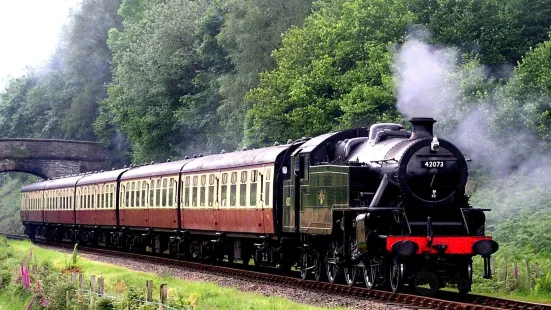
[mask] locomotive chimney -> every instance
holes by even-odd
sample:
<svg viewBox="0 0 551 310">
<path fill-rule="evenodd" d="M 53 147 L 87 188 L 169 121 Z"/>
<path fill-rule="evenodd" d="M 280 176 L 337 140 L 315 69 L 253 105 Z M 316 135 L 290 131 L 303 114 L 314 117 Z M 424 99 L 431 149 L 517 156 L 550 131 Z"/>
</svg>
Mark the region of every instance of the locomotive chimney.
<svg viewBox="0 0 551 310">
<path fill-rule="evenodd" d="M 427 138 L 433 138 L 433 126 L 436 121 L 432 118 L 413 118 L 409 121 L 412 123 L 413 127 L 412 134 L 410 138 L 410 140 L 420 139 Z"/>
</svg>

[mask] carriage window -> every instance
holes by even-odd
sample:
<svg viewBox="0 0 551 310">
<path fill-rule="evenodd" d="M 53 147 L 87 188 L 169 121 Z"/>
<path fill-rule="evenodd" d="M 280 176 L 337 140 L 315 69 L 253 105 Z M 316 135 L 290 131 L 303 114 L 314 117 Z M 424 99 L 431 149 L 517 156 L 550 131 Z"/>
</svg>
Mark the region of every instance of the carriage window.
<svg viewBox="0 0 551 310">
<path fill-rule="evenodd" d="M 189 206 L 189 198 L 190 196 L 188 190 L 190 183 L 190 177 L 186 175 L 184 185 L 182 192 L 182 196 L 181 198 L 183 201 L 184 206 Z"/>
<path fill-rule="evenodd" d="M 109 201 L 110 189 L 110 185 L 105 185 L 104 188 L 104 197 L 103 199 L 104 203 L 103 208 L 109 208 Z"/>
<path fill-rule="evenodd" d="M 128 184 L 124 187 L 125 199 L 125 207 L 129 207 L 130 190 L 129 183 L 126 183 Z"/>
<path fill-rule="evenodd" d="M 170 206 L 171 207 L 175 205 L 174 203 L 174 199 L 175 195 L 174 196 L 175 186 L 176 182 L 174 178 L 171 178 L 170 181 L 169 185 L 169 189 L 168 206 Z"/>
<path fill-rule="evenodd" d="M 205 186 L 201 186 L 200 189 L 200 196 L 199 194 L 200 202 L 200 206 L 205 206 L 206 189 L 206 187 Z"/>
<path fill-rule="evenodd" d="M 155 180 L 152 180 L 151 182 L 149 194 L 149 205 L 150 207 L 154 207 L 155 191 Z"/>
<path fill-rule="evenodd" d="M 226 206 L 227 204 L 227 187 L 228 175 L 227 173 L 223 173 L 222 176 L 222 182 L 220 198 L 221 206 Z"/>
<path fill-rule="evenodd" d="M 236 204 L 236 197 L 237 185 L 233 184 L 231 185 L 230 186 L 230 206 L 235 206 Z"/>
<path fill-rule="evenodd" d="M 112 208 L 113 206 L 114 186 L 112 185 L 111 184 L 110 189 L 108 196 L 108 208 Z"/>
<path fill-rule="evenodd" d="M 257 194 L 257 170 L 252 170 L 251 173 L 250 193 L 250 206 L 256 206 Z"/>
<path fill-rule="evenodd" d="M 266 206 L 269 206 L 270 202 L 270 192 L 271 186 L 270 188 L 271 173 L 271 169 L 267 169 L 266 172 L 266 176 L 265 181 L 266 179 L 265 190 L 265 197 L 264 202 Z"/>
<path fill-rule="evenodd" d="M 162 207 L 166 207 L 167 206 L 167 202 L 168 186 L 168 179 L 163 179 L 162 182 L 163 186 L 162 187 Z"/>
<path fill-rule="evenodd" d="M 246 206 L 246 196 L 247 184 L 240 184 L 240 206 Z"/>
<path fill-rule="evenodd" d="M 240 206 L 246 206 L 247 202 L 246 200 L 247 188 L 247 183 L 246 185 L 247 179 L 247 171 L 242 171 L 241 173 L 240 182 L 241 180 L 240 189 L 240 198 L 239 203 L 240 201 Z"/>
<path fill-rule="evenodd" d="M 159 178 L 156 182 L 156 194 L 155 203 L 155 207 L 160 207 L 161 205 L 161 194 L 162 182 Z"/>
<path fill-rule="evenodd" d="M 192 196 L 192 186 L 187 187 L 188 189 L 186 203 L 187 205 L 185 206 L 192 206 L 191 198 Z"/>
<path fill-rule="evenodd" d="M 147 189 L 148 185 L 147 181 L 143 181 L 142 184 L 142 189 L 141 205 L 144 207 L 146 207 Z"/>
<path fill-rule="evenodd" d="M 215 177 L 212 173 L 209 177 L 209 181 L 208 198 L 208 204 L 209 206 L 213 206 L 214 204 L 214 189 L 215 191 L 214 182 Z"/>
<path fill-rule="evenodd" d="M 115 191 L 116 189 L 115 185 L 112 185 L 111 195 L 110 199 L 111 197 L 111 207 L 113 208 L 117 207 L 115 206 L 116 202 L 116 195 Z"/>
<path fill-rule="evenodd" d="M 235 206 L 237 197 L 236 198 L 237 192 L 237 188 L 236 184 L 237 180 L 237 172 L 232 172 L 231 177 L 231 184 L 233 185 L 230 185 L 230 206 Z"/>
<path fill-rule="evenodd" d="M 134 181 L 132 182 L 131 183 L 131 198 L 130 207 L 136 207 L 136 202 L 137 190 L 136 192 L 137 186 L 135 181 Z"/>
<path fill-rule="evenodd" d="M 197 206 L 197 199 L 198 193 L 198 189 L 195 185 L 193 188 L 192 186 L 192 200 L 191 205 L 195 207 Z"/>
<path fill-rule="evenodd" d="M 227 192 L 227 185 L 222 185 L 221 188 L 221 206 L 226 206 Z"/>
<path fill-rule="evenodd" d="M 100 196 L 99 186 L 98 186 L 96 187 L 95 188 L 95 192 L 98 193 L 94 196 L 96 196 L 96 203 L 97 205 L 95 206 L 99 208 L 100 206 L 101 194 Z"/>
<path fill-rule="evenodd" d="M 134 196 L 135 194 L 135 207 L 140 207 L 141 205 L 141 186 L 142 182 L 137 180 L 135 190 Z"/>
</svg>

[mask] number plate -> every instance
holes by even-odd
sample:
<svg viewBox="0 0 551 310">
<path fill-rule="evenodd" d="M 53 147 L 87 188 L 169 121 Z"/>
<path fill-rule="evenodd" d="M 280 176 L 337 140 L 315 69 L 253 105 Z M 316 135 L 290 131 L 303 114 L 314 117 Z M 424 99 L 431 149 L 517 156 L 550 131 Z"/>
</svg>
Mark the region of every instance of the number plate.
<svg viewBox="0 0 551 310">
<path fill-rule="evenodd" d="M 422 161 L 422 167 L 425 168 L 444 168 L 445 166 L 445 161 Z"/>
</svg>

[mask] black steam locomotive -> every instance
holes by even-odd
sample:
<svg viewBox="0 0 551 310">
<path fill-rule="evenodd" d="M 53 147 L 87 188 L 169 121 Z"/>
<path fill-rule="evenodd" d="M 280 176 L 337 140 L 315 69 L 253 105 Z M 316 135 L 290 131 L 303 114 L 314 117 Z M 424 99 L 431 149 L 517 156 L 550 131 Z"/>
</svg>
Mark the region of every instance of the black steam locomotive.
<svg viewBox="0 0 551 310">
<path fill-rule="evenodd" d="M 433 135 L 433 118 L 413 118 L 413 132 L 406 131 L 400 124 L 377 124 L 370 127 L 369 134 L 360 128 L 318 137 L 304 143 L 292 154 L 293 170 L 285 192 L 288 196 L 288 217 L 284 219 L 284 227 L 301 234 L 302 253 L 300 263 L 305 278 L 310 271 L 319 280 L 324 264 L 328 281 L 333 282 L 341 272 L 349 285 L 356 281 L 357 274 L 362 273 L 365 286 L 388 285 L 395 292 L 403 289 L 405 283 L 410 288 L 426 283 L 437 289 L 449 283 L 456 283 L 461 293 L 470 291 L 472 280 L 472 255 L 484 256 L 485 277 L 490 277 L 490 257 L 498 248 L 497 243 L 485 235 L 485 210 L 470 208 L 465 192 L 468 173 L 465 157 L 454 145 Z"/>
<path fill-rule="evenodd" d="M 465 193 L 468 172 L 465 158 L 453 144 L 433 135 L 434 119 L 414 117 L 411 133 L 398 124 L 374 124 L 370 129 L 360 128 L 324 134 L 311 139 L 302 139 L 290 144 L 207 156 L 166 163 L 139 166 L 99 173 L 75 175 L 31 184 L 22 189 L 21 218 L 29 237 L 58 241 L 75 242 L 129 251 L 233 261 L 240 260 L 247 265 L 252 257 L 255 265 L 277 267 L 287 271 L 294 265 L 304 278 L 333 282 L 343 279 L 349 286 L 361 280 L 367 287 L 388 286 L 395 292 L 428 283 L 434 290 L 454 282 L 462 294 L 470 291 L 472 280 L 472 257 L 480 254 L 484 259 L 485 277 L 490 278 L 490 257 L 498 248 L 498 244 L 485 234 L 485 210 L 470 208 Z"/>
</svg>

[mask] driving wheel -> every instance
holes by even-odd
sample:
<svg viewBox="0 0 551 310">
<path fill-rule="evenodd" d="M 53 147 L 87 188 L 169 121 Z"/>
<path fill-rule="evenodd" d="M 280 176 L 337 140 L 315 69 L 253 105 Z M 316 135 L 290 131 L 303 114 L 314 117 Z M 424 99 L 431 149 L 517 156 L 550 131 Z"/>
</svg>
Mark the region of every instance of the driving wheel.
<svg viewBox="0 0 551 310">
<path fill-rule="evenodd" d="M 403 291 L 404 283 L 404 265 L 398 257 L 394 257 L 391 264 L 390 271 L 390 285 L 393 293 L 395 293 Z"/>
</svg>

